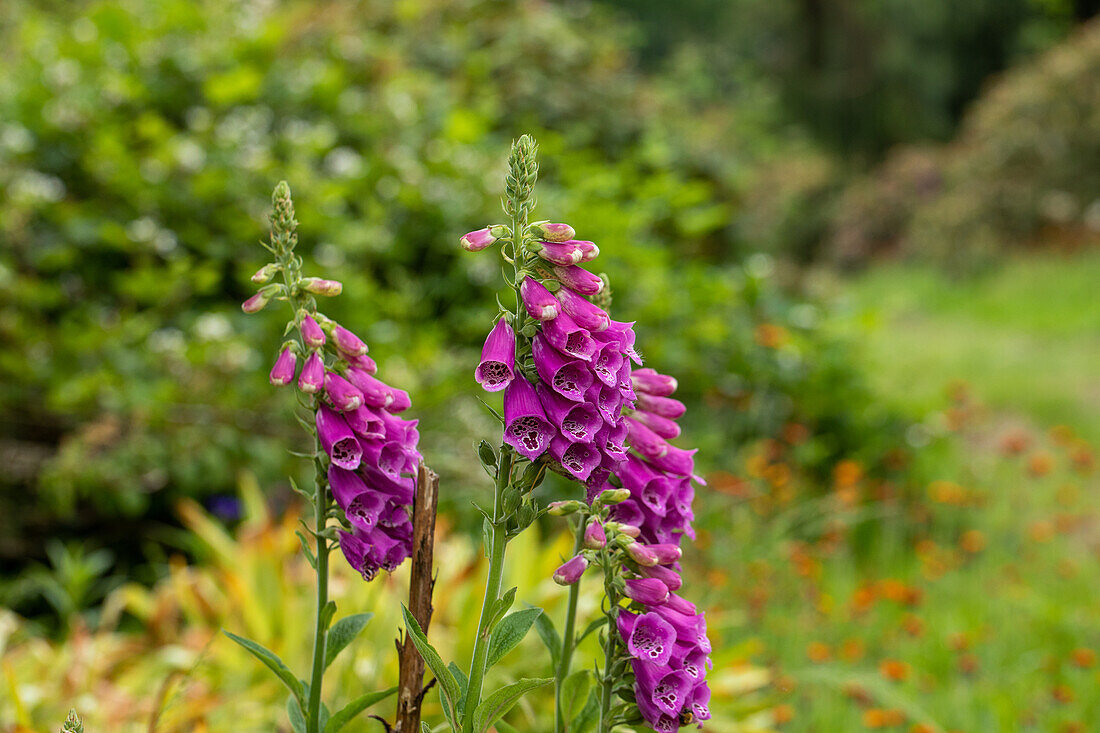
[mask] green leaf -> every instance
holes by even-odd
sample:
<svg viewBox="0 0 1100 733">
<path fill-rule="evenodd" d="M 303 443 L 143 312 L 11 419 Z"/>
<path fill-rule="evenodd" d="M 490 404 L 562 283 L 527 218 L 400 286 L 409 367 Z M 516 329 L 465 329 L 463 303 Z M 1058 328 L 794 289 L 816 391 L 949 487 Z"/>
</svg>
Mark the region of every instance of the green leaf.
<svg viewBox="0 0 1100 733">
<path fill-rule="evenodd" d="M 554 682 L 553 678 L 525 678 L 497 690 L 487 697 L 477 708 L 474 713 L 473 732 L 478 733 L 484 733 L 501 717 L 508 712 L 523 695 L 532 690 Z"/>
<path fill-rule="evenodd" d="M 406 630 L 424 661 L 439 682 L 444 711 L 453 728 L 456 727 L 458 712 L 457 704 L 460 697 L 460 690 L 457 682 L 437 652 L 427 639 L 419 624 L 406 607 L 402 603 L 402 611 L 406 626 Z"/>
<path fill-rule="evenodd" d="M 448 665 L 448 669 L 454 676 L 459 686 L 460 692 L 458 709 L 463 709 L 468 688 L 468 679 L 465 673 L 452 661 Z"/>
<path fill-rule="evenodd" d="M 325 656 L 325 666 L 328 667 L 339 653 L 356 637 L 373 617 L 373 613 L 360 613 L 343 618 L 336 622 L 328 632 Z"/>
<path fill-rule="evenodd" d="M 599 687 L 593 686 L 590 691 L 587 701 L 580 713 L 573 720 L 569 728 L 571 733 L 589 733 L 595 729 L 598 723 L 599 709 Z"/>
<path fill-rule="evenodd" d="M 540 637 L 550 653 L 552 661 L 553 668 L 557 668 L 561 652 L 562 640 L 551 619 L 545 614 L 541 614 L 535 618 L 535 627 Z"/>
<path fill-rule="evenodd" d="M 493 608 L 487 628 L 487 631 L 491 632 L 514 603 L 517 590 L 517 587 L 512 587 L 504 593 L 502 597 L 497 600 Z"/>
<path fill-rule="evenodd" d="M 526 635 L 536 620 L 543 613 L 541 608 L 527 608 L 506 616 L 493 631 L 490 641 L 487 659 L 487 667 L 492 667 L 505 655 L 519 644 Z"/>
<path fill-rule="evenodd" d="M 602 627 L 607 621 L 607 616 L 600 616 L 589 623 L 585 629 L 576 639 L 574 643 L 575 646 L 579 645 L 586 637 L 596 630 Z"/>
<path fill-rule="evenodd" d="M 426 722 L 422 721 L 421 724 L 421 733 L 432 733 L 432 729 Z"/>
<path fill-rule="evenodd" d="M 289 689 L 300 703 L 304 698 L 304 689 L 302 684 L 280 658 L 272 652 L 254 641 L 241 637 L 223 629 L 223 633 L 252 654 L 276 674 L 279 678 Z"/>
<path fill-rule="evenodd" d="M 498 733 L 519 733 L 519 731 L 513 726 L 503 721 L 498 720 L 494 726 L 497 732 Z"/>
<path fill-rule="evenodd" d="M 348 703 L 331 717 L 323 729 L 325 733 L 336 733 L 356 716 L 367 708 L 393 695 L 399 689 L 395 686 L 386 690 L 366 693 Z"/>
<path fill-rule="evenodd" d="M 566 720 L 572 720 L 579 715 L 587 703 L 591 689 L 592 677 L 588 670 L 580 670 L 568 676 L 563 682 L 560 696 L 563 713 Z"/>
<path fill-rule="evenodd" d="M 307 729 L 306 722 L 302 709 L 297 699 L 292 694 L 287 697 L 286 707 L 289 720 L 294 733 L 305 733 Z"/>
</svg>

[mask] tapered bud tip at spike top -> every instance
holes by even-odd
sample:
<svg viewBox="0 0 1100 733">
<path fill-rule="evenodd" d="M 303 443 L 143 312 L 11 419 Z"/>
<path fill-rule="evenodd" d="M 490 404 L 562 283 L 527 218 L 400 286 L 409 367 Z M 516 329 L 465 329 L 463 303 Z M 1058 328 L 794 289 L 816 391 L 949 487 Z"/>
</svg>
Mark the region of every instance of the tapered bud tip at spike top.
<svg viewBox="0 0 1100 733">
<path fill-rule="evenodd" d="M 243 312 L 250 314 L 258 312 L 264 309 L 278 290 L 278 285 L 270 285 L 264 287 L 254 295 L 242 303 L 241 307 Z"/>
<path fill-rule="evenodd" d="M 295 374 L 297 356 L 290 348 L 284 348 L 277 358 L 272 368 L 269 376 L 269 380 L 272 385 L 279 386 L 284 386 L 293 381 Z"/>
<path fill-rule="evenodd" d="M 484 343 L 481 360 L 475 371 L 475 379 L 486 391 L 493 392 L 505 389 L 514 378 L 515 350 L 515 334 L 503 316 L 498 321 Z"/>
<path fill-rule="evenodd" d="M 321 296 L 332 297 L 339 295 L 342 291 L 342 284 L 338 281 L 312 277 L 303 279 L 299 282 L 302 289 L 312 294 Z"/>
<path fill-rule="evenodd" d="M 548 321 L 557 318 L 561 311 L 560 302 L 540 282 L 531 277 L 526 277 L 520 285 L 520 294 L 526 309 L 531 316 L 540 321 Z"/>
<path fill-rule="evenodd" d="M 572 240 L 575 236 L 575 230 L 567 224 L 561 223 L 554 223 L 546 221 L 540 221 L 531 224 L 529 228 L 532 235 L 537 239 L 549 242 L 561 242 Z"/>
<path fill-rule="evenodd" d="M 281 201 L 285 201 L 291 199 L 291 191 L 289 185 L 286 181 L 280 181 L 273 190 L 272 199 L 273 203 L 277 203 Z"/>
<path fill-rule="evenodd" d="M 493 232 L 494 227 L 485 227 L 485 228 L 473 231 L 463 235 L 460 239 L 460 246 L 467 251 L 474 252 L 482 250 L 490 246 L 496 242 L 498 238 Z"/>
<path fill-rule="evenodd" d="M 302 319 L 300 331 L 303 341 L 308 348 L 313 349 L 317 349 L 323 346 L 326 342 L 326 338 L 324 333 L 320 326 L 313 317 L 309 315 L 305 315 Z"/>
<path fill-rule="evenodd" d="M 584 537 L 584 547 L 591 549 L 600 549 L 606 546 L 607 542 L 607 537 L 603 526 L 598 519 L 593 518 L 588 524 L 585 530 Z"/>
<path fill-rule="evenodd" d="M 567 586 L 578 582 L 588 566 L 588 560 L 582 555 L 576 555 L 557 569 L 553 576 L 554 582 L 560 585 Z"/>
</svg>

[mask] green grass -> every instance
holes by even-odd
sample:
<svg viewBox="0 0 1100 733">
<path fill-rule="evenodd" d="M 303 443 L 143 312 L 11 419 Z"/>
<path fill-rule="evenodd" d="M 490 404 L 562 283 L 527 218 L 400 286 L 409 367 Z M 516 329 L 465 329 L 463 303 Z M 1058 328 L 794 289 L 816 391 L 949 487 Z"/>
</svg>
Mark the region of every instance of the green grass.
<svg viewBox="0 0 1100 733">
<path fill-rule="evenodd" d="M 971 280 L 956 280 L 933 268 L 907 264 L 883 265 L 842 284 L 845 294 L 870 330 L 865 334 L 867 369 L 874 387 L 887 399 L 914 410 L 928 410 L 942 404 L 945 385 L 956 379 L 965 380 L 981 401 L 998 410 L 1024 414 L 1043 425 L 1068 424 L 1092 442 L 1100 442 L 1100 250 L 1069 255 L 1033 254 L 1013 256 L 996 269 Z"/>
</svg>

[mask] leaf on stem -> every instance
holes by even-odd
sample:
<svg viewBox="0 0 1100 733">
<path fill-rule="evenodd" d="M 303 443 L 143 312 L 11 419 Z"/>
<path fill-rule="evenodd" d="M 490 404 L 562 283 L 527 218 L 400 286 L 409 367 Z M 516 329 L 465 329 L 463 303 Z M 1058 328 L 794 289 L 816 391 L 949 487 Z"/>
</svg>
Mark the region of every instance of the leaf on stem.
<svg viewBox="0 0 1100 733">
<path fill-rule="evenodd" d="M 552 664 L 553 668 L 557 668 L 561 652 L 562 640 L 551 619 L 545 613 L 536 617 L 535 622 L 536 631 L 551 654 Z"/>
<path fill-rule="evenodd" d="M 587 704 L 592 686 L 592 675 L 586 670 L 579 670 L 566 678 L 562 684 L 560 697 L 563 714 L 566 720 L 572 720 L 578 716 Z"/>
<path fill-rule="evenodd" d="M 324 733 L 335 733 L 340 730 L 357 715 L 369 707 L 393 695 L 399 689 L 395 686 L 386 690 L 366 693 L 350 702 L 332 716 L 324 727 Z"/>
<path fill-rule="evenodd" d="M 439 654 L 430 643 L 415 618 L 407 608 L 402 603 L 402 612 L 405 620 L 406 630 L 425 663 L 440 683 L 440 692 L 443 704 L 444 712 L 452 727 L 457 729 L 458 713 L 457 703 L 460 697 L 460 692 L 458 682 L 444 663 Z"/>
<path fill-rule="evenodd" d="M 487 697 L 475 710 L 473 729 L 474 733 L 484 733 L 501 717 L 508 712 L 523 695 L 532 690 L 554 682 L 553 678 L 525 678 L 497 690 Z"/>
<path fill-rule="evenodd" d="M 325 663 L 326 669 L 335 658 L 362 630 L 373 617 L 373 613 L 360 613 L 345 617 L 336 622 L 328 632 L 325 656 Z"/>
<path fill-rule="evenodd" d="M 289 689 L 300 703 L 304 698 L 304 687 L 302 683 L 276 654 L 256 642 L 223 629 L 224 634 L 248 651 L 276 674 L 279 678 Z"/>
<path fill-rule="evenodd" d="M 487 666 L 492 667 L 505 655 L 517 646 L 527 634 L 536 620 L 543 613 L 541 608 L 527 608 L 504 617 L 493 631 L 491 636 L 487 659 Z"/>
</svg>

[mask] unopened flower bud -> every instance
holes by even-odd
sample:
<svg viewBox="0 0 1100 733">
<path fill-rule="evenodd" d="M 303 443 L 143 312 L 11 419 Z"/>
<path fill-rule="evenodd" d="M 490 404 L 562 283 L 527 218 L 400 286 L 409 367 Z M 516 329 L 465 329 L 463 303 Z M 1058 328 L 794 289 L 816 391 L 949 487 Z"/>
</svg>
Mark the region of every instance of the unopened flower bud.
<svg viewBox="0 0 1100 733">
<path fill-rule="evenodd" d="M 313 349 L 318 349 L 324 345 L 326 340 L 325 334 L 314 318 L 307 314 L 302 318 L 300 330 L 303 341 L 308 348 Z"/>
<path fill-rule="evenodd" d="M 250 279 L 254 284 L 264 284 L 270 282 L 271 280 L 279 270 L 280 266 L 275 263 L 270 263 L 260 268 Z"/>
<path fill-rule="evenodd" d="M 588 566 L 588 561 L 583 555 L 578 554 L 558 568 L 553 575 L 553 579 L 555 583 L 565 586 L 575 584 L 581 577 Z"/>
<path fill-rule="evenodd" d="M 640 578 L 638 579 L 626 579 L 625 584 L 625 595 L 630 598 L 648 606 L 664 604 L 669 598 L 669 590 L 663 582 L 655 578 Z"/>
<path fill-rule="evenodd" d="M 334 407 L 341 412 L 355 410 L 363 405 L 364 395 L 360 390 L 342 377 L 332 372 L 326 372 L 324 379 L 325 392 Z"/>
<path fill-rule="evenodd" d="M 665 565 L 670 564 L 679 560 L 682 556 L 682 549 L 676 545 L 669 543 L 662 543 L 648 545 L 649 550 L 654 553 L 658 560 L 658 564 Z"/>
<path fill-rule="evenodd" d="M 474 252 L 482 250 L 494 244 L 507 230 L 502 226 L 498 225 L 496 226 L 488 227 L 470 232 L 464 235 L 460 239 L 460 244 L 462 248 L 468 251 Z"/>
<path fill-rule="evenodd" d="M 559 501 L 551 502 L 548 506 L 548 513 L 552 516 L 564 516 L 575 513 L 583 508 L 584 504 L 575 500 L 569 500 L 567 501 Z"/>
<path fill-rule="evenodd" d="M 331 331 L 331 335 L 336 346 L 342 353 L 352 356 L 360 356 L 365 355 L 368 351 L 367 345 L 356 335 L 349 330 L 338 324 L 334 324 Z"/>
<path fill-rule="evenodd" d="M 298 387 L 301 391 L 310 394 L 315 394 L 323 388 L 325 374 L 324 363 L 320 356 L 317 352 L 312 352 L 306 361 L 299 376 Z"/>
<path fill-rule="evenodd" d="M 283 349 L 277 358 L 272 368 L 269 376 L 269 380 L 272 385 L 279 386 L 284 386 L 290 383 L 294 379 L 296 366 L 296 354 L 288 347 Z"/>
<path fill-rule="evenodd" d="M 575 230 L 567 224 L 561 223 L 554 223 L 546 221 L 533 222 L 529 227 L 529 230 L 535 238 L 545 241 L 552 242 L 563 242 L 573 239 L 575 235 Z"/>
<path fill-rule="evenodd" d="M 330 297 L 339 295 L 342 291 L 342 284 L 338 281 L 312 277 L 299 280 L 300 287 L 311 294 Z"/>
<path fill-rule="evenodd" d="M 243 303 L 241 307 L 244 312 L 249 314 L 258 312 L 264 309 L 273 297 L 280 291 L 280 285 L 267 285 Z"/>
<path fill-rule="evenodd" d="M 591 549 L 600 549 L 606 546 L 607 542 L 607 538 L 605 530 L 598 518 L 592 518 L 585 529 L 584 538 L 584 547 Z"/>
<path fill-rule="evenodd" d="M 613 523 L 608 526 L 612 527 L 621 534 L 631 538 L 635 538 L 639 537 L 641 533 L 641 529 L 634 525 L 623 523 Z"/>
<path fill-rule="evenodd" d="M 643 566 L 653 566 L 658 564 L 658 559 L 655 553 L 647 546 L 639 542 L 633 542 L 626 547 L 626 552 L 634 561 Z"/>
<path fill-rule="evenodd" d="M 604 505 L 615 505 L 627 500 L 631 497 L 629 490 L 625 489 L 607 489 L 602 491 L 598 498 L 599 502 Z"/>
</svg>

